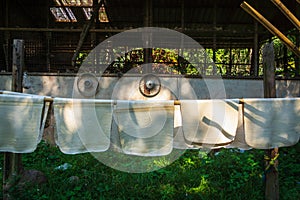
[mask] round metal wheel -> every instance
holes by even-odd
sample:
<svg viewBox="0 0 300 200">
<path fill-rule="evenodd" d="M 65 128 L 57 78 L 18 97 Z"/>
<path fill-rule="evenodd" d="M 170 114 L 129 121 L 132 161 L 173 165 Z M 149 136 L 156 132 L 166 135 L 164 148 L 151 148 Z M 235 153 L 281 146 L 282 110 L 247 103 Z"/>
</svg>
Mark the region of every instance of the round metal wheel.
<svg viewBox="0 0 300 200">
<path fill-rule="evenodd" d="M 98 84 L 98 80 L 96 76 L 92 74 L 87 73 L 83 73 L 85 74 L 81 74 L 78 78 L 77 83 L 78 92 L 79 90 L 80 94 L 86 97 L 90 97 L 94 96 L 97 92 L 99 83 Z"/>
<path fill-rule="evenodd" d="M 143 76 L 140 81 L 139 84 L 139 90 L 143 96 L 148 97 L 153 97 L 157 95 L 160 91 L 161 87 L 161 83 L 159 78 L 153 74 L 148 74 L 144 76 Z"/>
</svg>

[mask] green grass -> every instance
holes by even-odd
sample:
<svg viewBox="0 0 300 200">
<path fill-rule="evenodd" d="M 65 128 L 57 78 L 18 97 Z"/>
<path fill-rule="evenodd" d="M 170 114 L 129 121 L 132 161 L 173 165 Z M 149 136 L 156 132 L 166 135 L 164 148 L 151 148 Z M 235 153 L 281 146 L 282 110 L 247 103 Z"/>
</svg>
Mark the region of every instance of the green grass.
<svg viewBox="0 0 300 200">
<path fill-rule="evenodd" d="M 222 149 L 216 154 L 207 154 L 198 150 L 191 150 L 187 151 L 177 160 L 167 167 L 148 173 L 139 173 L 135 174 L 118 171 L 108 167 L 101 163 L 90 154 L 66 155 L 61 153 L 56 147 L 52 147 L 42 142 L 34 153 L 23 155 L 23 164 L 26 169 L 36 169 L 44 172 L 48 179 L 48 183 L 41 185 L 31 185 L 25 186 L 22 190 L 13 188 L 11 192 L 15 199 L 231 199 L 255 200 L 264 199 L 264 186 L 263 159 L 264 151 L 260 150 L 250 150 L 243 153 L 234 149 Z M 300 143 L 292 147 L 280 149 L 279 166 L 280 199 L 293 200 L 300 199 L 300 159 L 299 155 L 300 151 Z M 72 167 L 64 171 L 55 170 L 55 167 L 68 162 Z M 80 178 L 77 182 L 70 182 L 70 176 L 76 176 Z M 153 165 L 161 165 L 160 161 L 156 161 Z M 3 155 L 0 160 L 3 164 Z M 2 180 L 2 172 L 0 172 L 0 177 Z M 0 191 L 2 194 L 2 187 Z"/>
</svg>

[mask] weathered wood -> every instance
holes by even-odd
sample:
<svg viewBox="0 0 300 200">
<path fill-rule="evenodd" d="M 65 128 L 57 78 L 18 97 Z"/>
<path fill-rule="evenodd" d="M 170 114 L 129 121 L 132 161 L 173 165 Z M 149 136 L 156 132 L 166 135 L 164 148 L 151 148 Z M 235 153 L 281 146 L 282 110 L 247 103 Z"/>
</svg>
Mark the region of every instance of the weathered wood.
<svg viewBox="0 0 300 200">
<path fill-rule="evenodd" d="M 294 25 L 299 31 L 300 29 L 300 23 L 298 19 L 293 14 L 280 0 L 271 0 L 279 9 Z"/>
<path fill-rule="evenodd" d="M 181 30 L 183 31 L 185 28 L 185 19 L 184 21 L 185 15 L 185 5 L 184 0 L 181 0 Z"/>
<path fill-rule="evenodd" d="M 72 66 L 74 67 L 76 64 L 76 60 L 82 47 L 87 35 L 88 35 L 90 29 L 95 20 L 96 16 L 98 12 L 93 12 L 91 17 L 89 21 L 85 24 L 80 35 L 80 39 L 79 40 L 74 54 L 72 58 Z M 93 2 L 93 10 L 99 10 L 101 5 L 103 1 L 100 1 L 101 2 L 96 4 L 94 3 L 99 1 L 94 1 Z"/>
<path fill-rule="evenodd" d="M 273 149 L 269 149 L 265 151 L 265 179 L 266 177 L 265 184 L 265 199 L 268 200 L 278 200 L 279 198 L 279 191 L 278 170 L 277 172 L 278 164 L 278 160 L 277 158 L 279 149 L 277 148 Z M 264 84 L 264 97 L 267 98 L 275 98 L 276 96 L 275 77 L 275 67 L 274 69 L 275 62 L 274 57 L 275 59 L 273 44 L 271 43 L 266 43 L 263 49 L 263 56 Z"/>
<path fill-rule="evenodd" d="M 264 97 L 267 98 L 272 98 L 276 97 L 275 78 L 275 58 L 273 45 L 272 43 L 268 43 L 264 45 L 262 53 L 263 53 L 263 65 L 264 83 Z"/>
<path fill-rule="evenodd" d="M 294 44 L 282 33 L 265 18 L 257 11 L 247 3 L 245 2 L 243 2 L 240 6 L 249 14 L 253 17 L 259 22 L 274 35 L 278 37 L 296 56 L 300 57 L 300 51 L 298 47 Z"/>
<path fill-rule="evenodd" d="M 22 164 L 21 159 L 21 154 L 13 153 L 4 153 L 3 174 L 3 199 L 11 199 L 9 192 L 10 187 L 11 187 L 15 184 L 17 179 L 20 174 Z M 12 77 L 12 91 L 18 92 L 22 92 L 22 80 L 23 76 L 24 60 L 24 41 L 22 40 L 15 39 L 13 42 L 13 56 Z"/>
<path fill-rule="evenodd" d="M 145 6 L 144 11 L 145 9 L 144 16 L 144 26 L 147 27 L 151 27 L 153 23 L 153 7 L 152 0 L 148 0 L 144 1 Z"/>
<path fill-rule="evenodd" d="M 254 27 L 254 31 L 255 29 L 254 33 L 253 44 L 252 61 L 254 63 L 251 63 L 253 68 L 253 73 L 252 71 L 253 75 L 252 73 L 253 76 L 258 76 L 259 66 L 259 48 L 258 31 L 258 24 L 255 20 Z"/>
<path fill-rule="evenodd" d="M 84 31 L 83 30 L 83 28 L 34 28 L 16 27 L 0 27 L 0 31 L 16 31 L 20 32 L 24 31 L 33 32 L 78 32 L 76 33 Z M 129 29 L 121 29 L 109 28 L 107 29 L 90 29 L 89 32 L 102 33 L 116 33 L 123 32 Z"/>
<path fill-rule="evenodd" d="M 151 27 L 153 23 L 153 7 L 152 0 L 148 0 L 144 1 L 144 26 L 147 27 Z M 152 55 L 152 48 L 144 48 L 143 50 L 144 60 L 144 64 L 145 64 L 147 65 L 144 65 L 148 67 L 144 68 L 143 73 L 147 74 L 152 72 L 152 62 L 153 64 Z M 145 44 L 147 43 L 151 44 L 152 42 L 151 34 L 145 33 L 143 35 L 143 39 Z M 150 91 L 148 91 L 147 89 L 145 90 L 147 94 L 149 93 L 150 95 Z"/>
<path fill-rule="evenodd" d="M 295 68 L 296 74 L 295 72 L 296 77 L 299 77 L 300 75 L 300 57 L 296 57 L 295 60 Z M 298 32 L 299 33 L 295 34 L 296 42 L 296 44 L 299 48 L 300 46 L 300 33 Z"/>
</svg>

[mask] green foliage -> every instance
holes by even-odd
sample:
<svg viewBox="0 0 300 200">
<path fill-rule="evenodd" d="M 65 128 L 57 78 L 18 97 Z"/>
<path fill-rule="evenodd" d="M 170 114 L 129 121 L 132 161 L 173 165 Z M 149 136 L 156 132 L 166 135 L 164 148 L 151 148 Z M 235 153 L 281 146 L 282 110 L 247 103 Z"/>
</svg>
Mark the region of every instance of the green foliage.
<svg viewBox="0 0 300 200">
<path fill-rule="evenodd" d="M 276 37 L 274 37 L 272 41 L 274 47 L 275 61 L 275 72 L 277 76 L 286 77 L 294 77 L 296 76 L 296 72 L 295 57 L 291 51 Z M 295 44 L 296 38 L 290 35 L 287 36 L 292 42 L 293 40 Z"/>
<path fill-rule="evenodd" d="M 250 150 L 243 153 L 235 149 L 222 149 L 217 152 L 212 152 L 208 153 L 201 150 L 188 150 L 177 160 L 166 167 L 153 172 L 136 174 L 121 172 L 110 168 L 104 165 L 97 160 L 90 154 L 67 155 L 63 154 L 55 147 L 51 147 L 45 143 L 41 143 L 36 151 L 30 154 L 23 154 L 23 164 L 26 169 L 36 169 L 44 172 L 48 179 L 47 183 L 42 185 L 24 186 L 23 189 L 14 189 L 12 193 L 15 199 L 117 199 L 232 199 L 259 199 L 264 199 L 263 166 L 263 159 L 264 151 L 260 150 Z M 298 200 L 300 196 L 300 186 L 299 182 L 300 166 L 300 161 L 299 157 L 300 143 L 292 147 L 280 149 L 279 166 L 280 199 Z M 64 163 L 68 163 L 73 166 L 66 170 L 55 170 L 55 168 Z M 168 162 L 165 158 L 148 164 L 163 166 Z M 71 176 L 77 176 L 79 180 L 74 182 L 70 181 Z M 3 156 L 0 160 L 3 163 Z"/>
<path fill-rule="evenodd" d="M 216 49 L 215 52 L 211 49 L 174 49 L 152 48 L 150 54 L 152 65 L 152 72 L 159 74 L 179 74 L 195 76 L 203 75 L 204 76 L 216 75 L 229 76 L 237 76 L 241 77 L 253 75 L 253 67 L 252 62 L 253 52 L 253 48 L 228 48 Z M 128 72 L 133 73 L 144 73 L 141 66 L 146 63 L 145 58 L 145 49 L 141 48 L 137 48 L 129 50 L 124 47 L 120 47 L 107 51 L 100 52 L 99 55 L 95 55 L 100 59 L 99 64 L 107 67 L 105 72 L 100 73 L 115 74 L 123 74 Z M 296 67 L 296 57 L 277 37 L 273 37 L 272 42 L 274 46 L 275 60 L 275 72 L 277 76 L 284 77 L 294 77 L 299 76 L 300 72 Z M 81 52 L 76 61 L 77 65 L 79 66 L 84 63 L 87 65 L 94 66 L 95 58 L 91 56 L 90 61 L 85 59 L 87 58 L 88 52 Z M 259 77 L 263 75 L 262 62 L 262 44 L 259 53 L 259 59 L 258 63 L 259 67 L 258 72 Z M 292 42 L 296 44 L 295 32 L 287 35 Z M 90 71 L 98 71 L 100 69 L 90 69 Z"/>
</svg>

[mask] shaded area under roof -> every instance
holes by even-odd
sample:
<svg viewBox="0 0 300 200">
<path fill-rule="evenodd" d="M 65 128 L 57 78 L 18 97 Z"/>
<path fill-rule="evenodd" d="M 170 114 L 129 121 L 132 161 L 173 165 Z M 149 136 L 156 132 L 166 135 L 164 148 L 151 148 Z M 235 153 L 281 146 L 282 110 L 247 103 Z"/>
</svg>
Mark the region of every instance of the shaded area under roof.
<svg viewBox="0 0 300 200">
<path fill-rule="evenodd" d="M 244 0 L 200 0 L 196 1 L 178 0 L 154 0 L 150 2 L 150 7 L 151 11 L 150 16 L 146 16 L 147 1 L 131 0 L 105 0 L 107 14 L 110 21 L 110 25 L 115 28 L 124 29 L 141 27 L 145 26 L 145 18 L 148 17 L 151 21 L 151 26 L 168 28 L 181 31 L 199 41 L 203 46 L 212 47 L 214 42 L 220 47 L 224 46 L 229 47 L 251 47 L 253 43 L 253 39 L 255 32 L 255 20 L 239 6 Z M 275 26 L 284 33 L 295 28 L 292 23 L 288 20 L 272 2 L 268 0 L 263 1 L 251 0 L 246 1 L 263 15 Z M 288 9 L 297 16 L 300 12 L 300 5 L 294 0 L 282 0 Z M 260 40 L 264 40 L 272 35 L 258 22 L 257 33 Z"/>
</svg>

